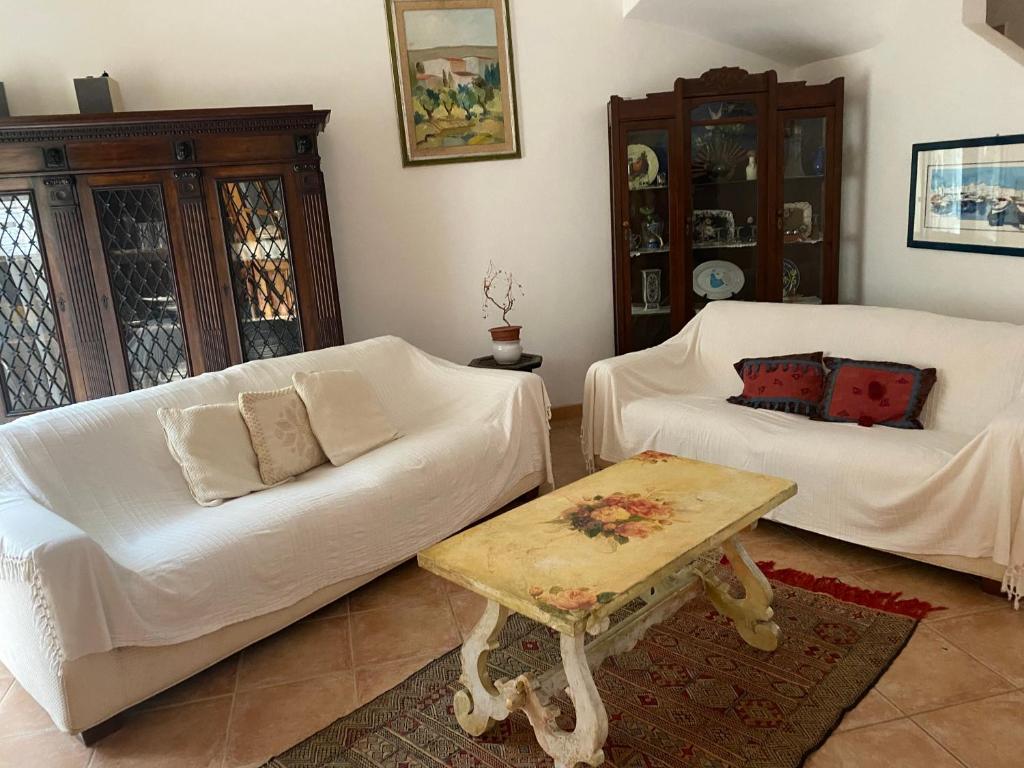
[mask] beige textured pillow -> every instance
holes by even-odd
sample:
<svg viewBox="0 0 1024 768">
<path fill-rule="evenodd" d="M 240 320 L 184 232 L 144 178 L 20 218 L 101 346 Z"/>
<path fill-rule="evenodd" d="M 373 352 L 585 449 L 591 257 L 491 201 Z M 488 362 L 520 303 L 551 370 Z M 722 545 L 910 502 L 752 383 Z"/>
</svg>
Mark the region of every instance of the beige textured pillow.
<svg viewBox="0 0 1024 768">
<path fill-rule="evenodd" d="M 235 403 L 196 406 L 184 409 L 162 408 L 157 411 L 157 416 L 163 428 L 170 453 L 180 466 L 191 493 L 197 502 L 204 506 L 213 506 L 227 499 L 243 496 L 266 487 L 262 482 L 258 464 L 250 439 L 249 432 Z"/>
<path fill-rule="evenodd" d="M 252 445 L 259 463 L 259 472 L 265 484 L 275 484 L 305 472 L 325 462 L 326 458 L 311 429 L 305 406 L 293 386 L 277 390 L 239 393 L 238 407 L 250 434 Z"/>
<path fill-rule="evenodd" d="M 339 466 L 400 436 L 390 421 L 372 387 L 359 372 L 339 370 L 326 372 L 293 374 L 294 387 L 305 404 L 314 434 L 333 465 Z"/>
</svg>

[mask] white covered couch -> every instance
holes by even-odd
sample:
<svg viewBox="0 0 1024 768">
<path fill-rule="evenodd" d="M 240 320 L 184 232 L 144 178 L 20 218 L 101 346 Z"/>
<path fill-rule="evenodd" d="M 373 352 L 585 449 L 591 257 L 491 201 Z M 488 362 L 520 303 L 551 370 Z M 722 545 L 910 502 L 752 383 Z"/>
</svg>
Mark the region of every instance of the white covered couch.
<svg viewBox="0 0 1024 768">
<path fill-rule="evenodd" d="M 584 396 L 583 449 L 588 460 L 617 461 L 642 450 L 653 449 L 796 480 L 798 496 L 767 516 L 795 527 L 1003 581 L 1003 589 L 1018 599 L 1024 590 L 1024 326 L 953 318 L 917 311 L 859 306 L 817 306 L 714 301 L 677 335 L 658 347 L 599 362 L 588 370 Z M 726 398 L 743 390 L 733 364 L 742 358 L 820 351 L 827 355 L 905 363 L 937 369 L 937 380 L 922 415 L 923 430 L 812 421 L 805 417 L 729 404 Z"/>
<path fill-rule="evenodd" d="M 29 416 L 0 428 L 0 659 L 63 730 L 83 731 L 313 611 L 550 479 L 547 396 L 541 379 L 534 375 L 466 368 L 429 356 L 396 337 L 383 338 L 244 365 L 155 388 Z M 239 392 L 289 386 L 294 371 L 358 370 L 369 380 L 402 437 L 342 466 L 323 465 L 285 484 L 213 507 L 198 506 L 168 450 L 155 412 L 161 407 L 234 402 Z"/>
</svg>

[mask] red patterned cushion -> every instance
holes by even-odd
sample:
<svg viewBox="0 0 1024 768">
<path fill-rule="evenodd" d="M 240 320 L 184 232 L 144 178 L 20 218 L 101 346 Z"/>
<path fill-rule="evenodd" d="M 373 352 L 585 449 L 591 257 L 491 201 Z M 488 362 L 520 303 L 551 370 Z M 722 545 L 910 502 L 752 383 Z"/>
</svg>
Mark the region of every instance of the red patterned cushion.
<svg viewBox="0 0 1024 768">
<path fill-rule="evenodd" d="M 743 391 L 741 395 L 729 397 L 728 402 L 745 406 L 808 415 L 817 414 L 822 396 L 825 374 L 822 352 L 756 358 L 744 358 L 733 365 L 743 381 Z"/>
<path fill-rule="evenodd" d="M 819 419 L 835 422 L 855 422 L 864 426 L 881 425 L 909 429 L 924 429 L 919 417 L 936 379 L 935 368 L 921 369 L 907 364 L 872 361 L 863 361 L 832 357 L 824 359 L 828 372 Z"/>
</svg>

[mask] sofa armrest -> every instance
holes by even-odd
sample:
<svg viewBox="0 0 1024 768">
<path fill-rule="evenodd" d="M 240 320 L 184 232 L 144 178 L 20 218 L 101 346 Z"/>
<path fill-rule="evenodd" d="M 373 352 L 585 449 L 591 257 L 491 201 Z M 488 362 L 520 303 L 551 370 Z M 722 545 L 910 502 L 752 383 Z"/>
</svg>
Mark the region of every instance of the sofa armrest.
<svg viewBox="0 0 1024 768">
<path fill-rule="evenodd" d="M 43 554 L 48 558 L 59 556 L 61 550 L 78 546 L 84 541 L 93 542 L 82 529 L 25 495 L 20 495 L 5 489 L 0 491 L 0 561 L 8 563 L 17 561 L 36 560 Z"/>
<path fill-rule="evenodd" d="M 61 630 L 59 612 L 54 607 L 56 602 L 66 605 L 91 606 L 95 603 L 95 583 L 89 576 L 97 562 L 109 568 L 110 560 L 98 543 L 80 528 L 9 485 L 0 489 L 0 588 L 25 586 L 30 592 L 34 610 L 35 626 L 34 630 L 40 646 L 54 670 L 58 670 L 65 660 L 74 656 L 75 648 L 67 645 L 69 639 Z M 18 664 L 16 659 L 3 659 L 17 676 Z M 105 633 L 105 628 L 97 627 L 96 632 Z"/>
<path fill-rule="evenodd" d="M 643 398 L 663 395 L 682 394 L 695 389 L 696 382 L 691 380 L 698 367 L 693 365 L 699 322 L 695 321 L 673 338 L 658 346 L 596 362 L 589 369 L 585 379 L 581 443 L 588 470 L 592 472 L 594 455 L 599 455 L 605 438 L 620 427 L 622 408 L 631 401 Z"/>
<path fill-rule="evenodd" d="M 951 474 L 964 476 L 969 482 L 963 482 L 961 506 L 983 505 L 997 512 L 992 558 L 995 563 L 1006 566 L 1002 587 L 1018 609 L 1024 596 L 1024 392 L 1005 405 L 992 419 L 951 461 L 949 467 Z"/>
<path fill-rule="evenodd" d="M 983 431 L 993 430 L 1006 430 L 1019 433 L 1024 439 L 1024 392 L 1012 400 L 997 413 Z"/>
</svg>

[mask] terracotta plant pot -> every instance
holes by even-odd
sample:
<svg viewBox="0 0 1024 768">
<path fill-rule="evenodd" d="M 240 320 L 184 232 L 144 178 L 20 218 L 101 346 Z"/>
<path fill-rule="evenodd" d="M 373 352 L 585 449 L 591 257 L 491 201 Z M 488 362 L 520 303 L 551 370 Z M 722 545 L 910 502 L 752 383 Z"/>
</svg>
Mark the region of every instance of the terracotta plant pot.
<svg viewBox="0 0 1024 768">
<path fill-rule="evenodd" d="M 492 339 L 493 357 L 498 364 L 511 365 L 519 361 L 522 355 L 522 348 L 520 338 L 521 325 L 507 325 L 495 327 L 489 329 Z"/>
</svg>

